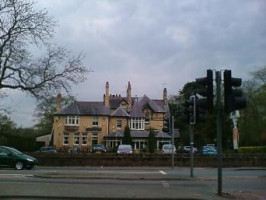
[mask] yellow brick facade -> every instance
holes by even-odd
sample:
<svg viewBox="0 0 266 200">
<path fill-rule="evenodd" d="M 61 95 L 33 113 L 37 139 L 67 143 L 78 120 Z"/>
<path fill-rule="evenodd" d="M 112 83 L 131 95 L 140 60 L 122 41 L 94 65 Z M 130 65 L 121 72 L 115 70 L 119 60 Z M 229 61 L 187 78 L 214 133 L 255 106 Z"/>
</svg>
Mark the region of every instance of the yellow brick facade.
<svg viewBox="0 0 266 200">
<path fill-rule="evenodd" d="M 90 151 L 93 144 L 106 144 L 106 136 L 109 136 L 113 133 L 123 133 L 126 127 L 127 126 L 131 127 L 131 130 L 138 131 L 143 131 L 151 129 L 161 131 L 164 126 L 164 116 L 170 114 L 163 109 L 168 108 L 165 89 L 164 91 L 162 100 L 151 100 L 146 96 L 137 100 L 137 97 L 131 98 L 131 87 L 129 82 L 127 93 L 127 97 L 122 97 L 119 95 L 109 95 L 109 84 L 107 81 L 106 86 L 106 90 L 103 102 L 75 102 L 71 105 L 65 108 L 61 109 L 61 102 L 58 103 L 58 112 L 54 115 L 53 138 L 53 143 L 57 150 L 66 151 L 75 147 L 82 151 Z M 132 125 L 131 120 L 135 119 L 140 120 L 142 124 Z M 59 100 L 61 99 L 61 95 L 57 95 Z"/>
</svg>

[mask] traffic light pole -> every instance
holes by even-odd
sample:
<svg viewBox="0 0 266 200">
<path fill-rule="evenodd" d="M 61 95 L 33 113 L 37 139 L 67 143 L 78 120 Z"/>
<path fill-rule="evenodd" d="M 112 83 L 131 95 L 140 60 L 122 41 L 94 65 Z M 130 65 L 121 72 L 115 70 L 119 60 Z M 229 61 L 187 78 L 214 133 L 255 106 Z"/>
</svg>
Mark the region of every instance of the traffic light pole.
<svg viewBox="0 0 266 200">
<path fill-rule="evenodd" d="M 171 137 L 172 141 L 172 153 L 171 151 L 172 156 L 171 154 L 172 160 L 172 168 L 174 168 L 174 152 L 175 154 L 174 150 L 173 145 L 174 147 L 174 116 L 172 116 L 172 124 L 171 122 L 172 126 L 171 128 L 172 130 L 172 139 Z"/>
<path fill-rule="evenodd" d="M 221 117 L 221 73 L 222 72 L 218 71 L 216 73 L 217 95 L 217 110 L 218 108 L 217 115 L 217 142 L 218 152 L 217 159 L 218 177 L 218 195 L 221 196 L 222 196 L 222 134 Z"/>
<path fill-rule="evenodd" d="M 194 141 L 193 128 L 196 123 L 196 94 L 194 94 L 191 98 L 193 102 L 193 116 L 194 122 L 191 122 L 189 126 L 190 143 L 190 177 L 194 177 L 193 169 L 194 167 Z"/>
<path fill-rule="evenodd" d="M 193 130 L 193 126 L 195 125 L 190 124 L 189 126 L 190 142 L 190 177 L 194 177 L 193 171 L 194 165 L 194 157 L 193 153 L 194 149 L 194 143 Z"/>
</svg>

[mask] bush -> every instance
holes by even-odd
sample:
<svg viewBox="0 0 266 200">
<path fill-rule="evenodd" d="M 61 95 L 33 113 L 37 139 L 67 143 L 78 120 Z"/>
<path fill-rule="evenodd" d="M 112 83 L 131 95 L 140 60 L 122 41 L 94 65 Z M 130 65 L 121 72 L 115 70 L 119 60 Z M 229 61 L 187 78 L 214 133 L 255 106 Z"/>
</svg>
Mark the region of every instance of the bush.
<svg viewBox="0 0 266 200">
<path fill-rule="evenodd" d="M 266 146 L 252 146 L 248 147 L 240 147 L 238 151 L 240 153 L 266 153 Z"/>
<path fill-rule="evenodd" d="M 0 145 L 4 146 L 8 146 L 13 147 L 19 150 L 20 151 L 26 151 L 30 152 L 36 150 L 39 146 L 37 145 L 35 136 L 31 135 L 23 136 L 25 135 L 13 134 L 1 134 L 0 137 Z"/>
</svg>

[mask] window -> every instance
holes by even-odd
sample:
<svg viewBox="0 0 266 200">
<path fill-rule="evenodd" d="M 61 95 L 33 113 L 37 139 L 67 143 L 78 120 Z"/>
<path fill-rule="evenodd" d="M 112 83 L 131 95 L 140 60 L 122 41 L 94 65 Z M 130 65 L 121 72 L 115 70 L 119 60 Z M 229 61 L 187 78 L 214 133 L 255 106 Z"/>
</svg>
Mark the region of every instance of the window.
<svg viewBox="0 0 266 200">
<path fill-rule="evenodd" d="M 145 122 L 144 118 L 131 118 L 130 121 L 130 129 L 133 130 L 144 130 L 145 128 Z"/>
<path fill-rule="evenodd" d="M 122 127 L 122 120 L 117 120 L 117 129 L 121 129 Z"/>
<path fill-rule="evenodd" d="M 115 148 L 119 146 L 121 143 L 122 145 L 122 140 L 120 139 L 115 139 L 111 140 L 107 140 L 106 145 L 107 148 Z"/>
<path fill-rule="evenodd" d="M 94 144 L 98 144 L 98 133 L 97 132 L 93 132 L 92 135 L 92 146 Z"/>
<path fill-rule="evenodd" d="M 149 123 L 150 121 L 151 116 L 150 112 L 147 111 L 145 114 L 145 123 Z"/>
<path fill-rule="evenodd" d="M 74 134 L 73 146 L 74 145 L 79 145 L 79 134 Z"/>
<path fill-rule="evenodd" d="M 147 147 L 147 141 L 145 140 L 134 140 L 133 142 L 133 146 L 135 150 L 139 150 L 144 149 Z"/>
<path fill-rule="evenodd" d="M 69 134 L 66 134 L 65 132 L 63 139 L 63 145 L 69 145 Z"/>
<path fill-rule="evenodd" d="M 66 119 L 66 123 L 65 121 L 66 125 L 71 126 L 79 125 L 79 116 L 67 116 Z"/>
<path fill-rule="evenodd" d="M 93 117 L 92 126 L 97 127 L 98 125 L 98 117 Z"/>
<path fill-rule="evenodd" d="M 86 146 L 87 144 L 87 134 L 83 134 L 82 137 L 82 145 Z"/>
</svg>

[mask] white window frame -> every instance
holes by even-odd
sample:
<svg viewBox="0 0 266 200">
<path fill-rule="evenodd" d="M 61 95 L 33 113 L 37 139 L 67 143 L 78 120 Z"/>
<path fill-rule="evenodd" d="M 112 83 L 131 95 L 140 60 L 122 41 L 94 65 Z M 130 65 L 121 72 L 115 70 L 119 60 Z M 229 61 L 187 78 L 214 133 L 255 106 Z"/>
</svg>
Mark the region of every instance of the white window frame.
<svg viewBox="0 0 266 200">
<path fill-rule="evenodd" d="M 69 144 L 69 134 L 64 134 L 63 137 L 63 144 L 64 146 L 68 146 Z"/>
<path fill-rule="evenodd" d="M 116 125 L 117 129 L 121 130 L 122 128 L 122 121 L 123 120 L 119 119 L 117 121 L 117 127 Z"/>
<path fill-rule="evenodd" d="M 131 118 L 130 121 L 130 130 L 145 130 L 145 118 Z"/>
<path fill-rule="evenodd" d="M 88 142 L 87 143 L 88 135 L 86 134 L 82 134 L 82 146 L 87 146 Z"/>
<path fill-rule="evenodd" d="M 97 141 L 96 145 L 97 143 L 98 145 L 99 140 L 99 136 L 98 132 L 92 132 L 92 144 L 94 144 L 94 141 Z"/>
<path fill-rule="evenodd" d="M 94 127 L 98 127 L 99 125 L 99 117 L 98 116 L 94 116 L 92 120 L 92 126 Z"/>
<path fill-rule="evenodd" d="M 79 134 L 74 134 L 73 137 L 73 145 L 75 146 L 79 146 L 80 142 L 80 138 Z"/>
<path fill-rule="evenodd" d="M 79 116 L 69 115 L 70 116 L 66 116 L 66 119 L 65 124 L 68 126 L 75 126 L 79 125 Z"/>
<path fill-rule="evenodd" d="M 137 140 L 133 140 L 133 146 L 134 150 L 138 150 L 145 149 L 148 145 L 148 141 L 144 139 L 135 139 Z"/>
</svg>

